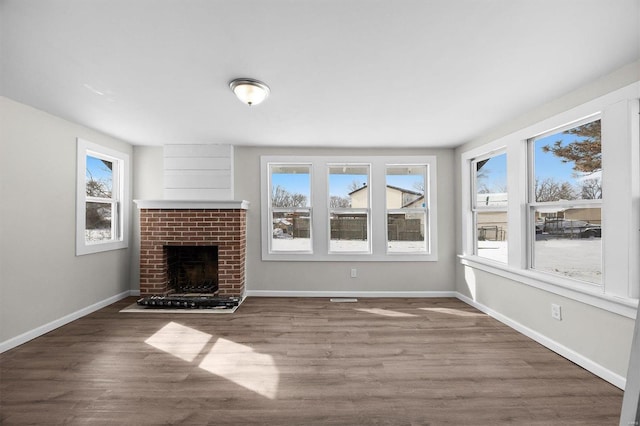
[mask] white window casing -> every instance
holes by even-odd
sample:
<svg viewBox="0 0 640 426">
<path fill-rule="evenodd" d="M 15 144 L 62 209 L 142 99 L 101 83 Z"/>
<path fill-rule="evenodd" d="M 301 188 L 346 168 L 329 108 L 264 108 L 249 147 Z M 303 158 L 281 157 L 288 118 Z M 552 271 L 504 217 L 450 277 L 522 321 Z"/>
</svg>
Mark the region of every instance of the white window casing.
<svg viewBox="0 0 640 426">
<path fill-rule="evenodd" d="M 437 261 L 437 187 L 436 176 L 437 172 L 435 156 L 409 156 L 397 157 L 375 156 L 360 157 L 346 156 L 262 156 L 261 161 L 261 208 L 262 260 L 303 261 Z M 275 252 L 270 249 L 272 226 L 270 212 L 270 195 L 271 187 L 270 168 L 272 164 L 284 165 L 289 164 L 311 164 L 311 199 L 310 204 L 313 208 L 311 223 L 312 243 L 312 250 L 308 252 Z M 427 171 L 425 192 L 426 204 L 425 238 L 427 239 L 427 252 L 387 253 L 386 166 L 395 164 L 410 165 L 425 165 Z M 329 203 L 329 188 L 328 169 L 336 164 L 345 165 L 365 165 L 369 167 L 369 208 L 360 209 L 361 213 L 367 213 L 368 224 L 369 251 L 330 251 L 330 213 L 338 209 L 331 209 Z M 354 213 L 359 209 L 347 209 Z"/>
<path fill-rule="evenodd" d="M 634 317 L 640 291 L 640 185 L 639 110 L 640 82 L 625 87 L 480 146 L 460 153 L 461 191 L 460 203 L 462 212 L 460 260 L 464 264 L 614 312 Z M 530 179 L 528 160 L 528 141 L 537 136 L 563 128 L 570 124 L 592 119 L 601 116 L 602 140 L 602 200 L 574 200 L 567 203 L 574 205 L 597 205 L 602 207 L 602 250 L 603 256 L 602 285 L 594 285 L 529 269 L 533 228 L 530 223 L 530 212 L 538 203 L 529 204 L 528 192 Z M 474 159 L 492 155 L 501 150 L 507 151 L 509 204 L 508 211 L 509 235 L 508 264 L 502 264 L 476 256 L 473 251 L 474 243 L 471 164 Z"/>
<path fill-rule="evenodd" d="M 76 256 L 124 248 L 128 247 L 129 211 L 129 191 L 130 167 L 128 154 L 115 150 L 78 138 L 77 143 L 76 211 Z M 86 192 L 87 182 L 86 176 L 87 170 L 87 156 L 112 162 L 112 188 L 110 197 L 88 196 Z M 87 226 L 86 219 L 87 203 L 109 204 L 111 209 L 109 238 L 93 241 L 87 239 Z"/>
</svg>

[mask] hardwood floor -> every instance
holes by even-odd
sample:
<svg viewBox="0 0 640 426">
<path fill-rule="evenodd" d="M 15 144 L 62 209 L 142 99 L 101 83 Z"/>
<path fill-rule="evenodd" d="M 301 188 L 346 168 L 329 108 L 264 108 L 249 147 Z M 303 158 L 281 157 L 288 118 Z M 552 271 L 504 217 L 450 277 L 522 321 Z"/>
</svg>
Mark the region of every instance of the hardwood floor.
<svg viewBox="0 0 640 426">
<path fill-rule="evenodd" d="M 136 299 L 126 299 L 0 355 L 0 424 L 71 424 L 130 425 L 155 424 L 270 425 L 433 425 L 445 424 L 492 425 L 502 424 L 549 425 L 617 425 L 622 399 L 622 391 L 471 307 L 455 299 L 360 299 L 358 303 L 331 303 L 326 299 L 248 298 L 235 314 L 193 314 L 119 313 Z"/>
</svg>

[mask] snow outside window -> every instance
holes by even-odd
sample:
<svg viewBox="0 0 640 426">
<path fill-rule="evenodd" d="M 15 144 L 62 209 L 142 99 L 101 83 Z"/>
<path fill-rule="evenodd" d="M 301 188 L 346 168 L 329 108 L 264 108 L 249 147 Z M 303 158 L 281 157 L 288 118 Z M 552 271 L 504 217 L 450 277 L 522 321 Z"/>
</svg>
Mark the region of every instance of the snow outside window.
<svg viewBox="0 0 640 426">
<path fill-rule="evenodd" d="M 386 166 L 386 187 L 385 191 L 386 199 L 387 253 L 428 253 L 428 233 L 427 221 L 428 217 L 427 174 L 428 165 L 407 165 L 398 164 Z"/>
<path fill-rule="evenodd" d="M 474 254 L 480 257 L 504 263 L 508 263 L 508 223 L 507 216 L 508 202 L 507 179 L 507 153 L 498 153 L 472 160 L 471 165 L 472 189 L 471 193 L 472 197 L 471 201 L 474 238 Z"/>
<path fill-rule="evenodd" d="M 529 225 L 531 258 L 530 267 L 535 270 L 597 285 L 602 284 L 602 176 L 601 119 L 590 120 L 576 123 L 529 140 L 530 173 L 529 186 Z"/>
<path fill-rule="evenodd" d="M 329 253 L 371 253 L 370 237 L 370 197 L 369 184 L 370 164 L 329 164 L 328 169 L 329 201 Z"/>
<path fill-rule="evenodd" d="M 270 190 L 269 197 L 269 212 L 271 227 L 270 231 L 269 248 L 270 252 L 296 252 L 309 253 L 313 251 L 311 222 L 311 167 L 307 164 L 269 164 L 269 173 Z"/>
<path fill-rule="evenodd" d="M 262 156 L 261 161 L 261 197 L 262 259 L 290 261 L 437 261 L 437 213 L 436 156 Z"/>
<path fill-rule="evenodd" d="M 76 254 L 80 255 L 127 247 L 125 227 L 126 223 L 125 216 L 128 209 L 125 194 L 126 183 L 128 174 L 128 155 L 102 147 L 78 138 L 77 145 L 77 173 Z"/>
</svg>

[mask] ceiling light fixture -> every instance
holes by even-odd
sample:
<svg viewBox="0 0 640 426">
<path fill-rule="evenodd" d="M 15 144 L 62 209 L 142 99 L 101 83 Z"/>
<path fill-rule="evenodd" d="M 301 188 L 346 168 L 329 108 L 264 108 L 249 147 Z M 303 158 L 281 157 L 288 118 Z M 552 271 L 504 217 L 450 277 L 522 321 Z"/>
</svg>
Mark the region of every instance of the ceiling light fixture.
<svg viewBox="0 0 640 426">
<path fill-rule="evenodd" d="M 230 88 L 239 99 L 250 106 L 259 104 L 266 99 L 270 92 L 269 87 L 264 83 L 255 79 L 243 78 L 233 80 L 229 84 Z"/>
</svg>

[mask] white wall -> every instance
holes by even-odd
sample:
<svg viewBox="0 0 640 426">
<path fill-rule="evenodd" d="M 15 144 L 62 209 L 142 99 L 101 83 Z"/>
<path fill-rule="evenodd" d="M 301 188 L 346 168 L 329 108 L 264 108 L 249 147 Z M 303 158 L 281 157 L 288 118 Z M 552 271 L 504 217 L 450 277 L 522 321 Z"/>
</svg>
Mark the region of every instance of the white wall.
<svg viewBox="0 0 640 426">
<path fill-rule="evenodd" d="M 623 386 L 627 371 L 634 327 L 634 320 L 599 308 L 506 278 L 468 266 L 461 267 L 463 276 L 458 283 L 458 291 L 470 299 L 485 311 L 569 359 L 618 386 Z M 562 306 L 562 322 L 551 318 L 551 303 Z"/>
<path fill-rule="evenodd" d="M 619 386 L 624 386 L 630 352 L 634 321 L 632 317 L 600 308 L 588 303 L 565 297 L 554 291 L 547 291 L 542 287 L 534 288 L 524 279 L 511 279 L 469 266 L 458 264 L 456 268 L 456 287 L 459 292 L 490 313 L 533 337 L 576 362 Z M 640 80 L 640 62 L 636 62 L 596 81 L 532 111 L 527 115 L 513 119 L 489 133 L 456 149 L 456 176 L 461 176 L 462 156 L 467 152 L 560 114 Z M 463 254 L 462 185 L 458 182 L 456 189 L 457 252 Z M 551 303 L 560 304 L 563 309 L 563 320 L 559 322 L 550 318 Z M 627 206 L 636 205 L 638 200 L 624 200 Z M 630 148 L 621 142 L 619 149 L 625 150 Z M 637 232 L 636 227 L 631 226 L 628 232 Z M 640 176 L 627 176 L 626 179 L 638 179 Z M 629 251 L 637 253 L 637 246 Z M 629 259 L 634 265 L 638 259 Z"/>
<path fill-rule="evenodd" d="M 428 150 L 404 149 L 383 150 L 343 149 L 263 148 L 235 146 L 235 195 L 237 199 L 244 199 L 251 202 L 248 219 L 247 289 L 255 294 L 291 294 L 299 292 L 386 292 L 400 294 L 404 292 L 420 292 L 453 291 L 455 287 L 454 276 L 455 260 L 454 237 L 454 216 L 453 149 Z M 260 155 L 327 156 L 374 156 L 437 155 L 438 231 L 438 262 L 345 262 L 261 261 L 260 223 L 260 180 Z M 358 278 L 350 278 L 350 268 L 358 268 Z"/>
<path fill-rule="evenodd" d="M 75 257 L 76 157 L 76 137 L 132 154 L 132 147 L 126 143 L 0 96 L 0 274 L 0 348 L 7 348 L 34 330 L 45 331 L 48 325 L 80 311 L 85 312 L 90 307 L 128 292 L 131 249 L 124 249 Z"/>
<path fill-rule="evenodd" d="M 163 190 L 164 186 L 163 181 L 164 170 L 163 161 L 163 147 L 133 146 L 132 175 L 133 184 L 132 197 L 135 200 L 158 200 L 163 199 Z M 130 281 L 132 290 L 139 293 L 140 275 L 140 270 L 139 266 L 140 258 L 140 243 L 139 210 L 135 203 L 132 203 L 132 233 L 131 256 L 132 260 Z"/>
<path fill-rule="evenodd" d="M 455 267 L 453 193 L 453 149 L 431 150 L 389 150 L 261 148 L 236 146 L 234 150 L 235 162 L 235 199 L 251 201 L 248 218 L 247 291 L 262 294 L 290 294 L 300 292 L 389 292 L 389 294 L 407 292 L 451 292 L 455 289 L 454 272 Z M 261 260 L 260 229 L 260 155 L 437 155 L 438 167 L 438 236 L 439 262 L 289 262 Z M 134 199 L 155 199 L 162 190 L 162 170 L 158 163 L 162 160 L 162 148 L 152 147 L 135 147 L 134 152 Z M 136 257 L 132 270 L 132 289 L 139 289 L 139 265 Z M 139 236 L 138 214 L 134 211 L 134 236 Z M 358 278 L 350 278 L 350 268 L 358 268 Z M 139 250 L 139 241 L 136 241 L 135 250 Z"/>
</svg>

